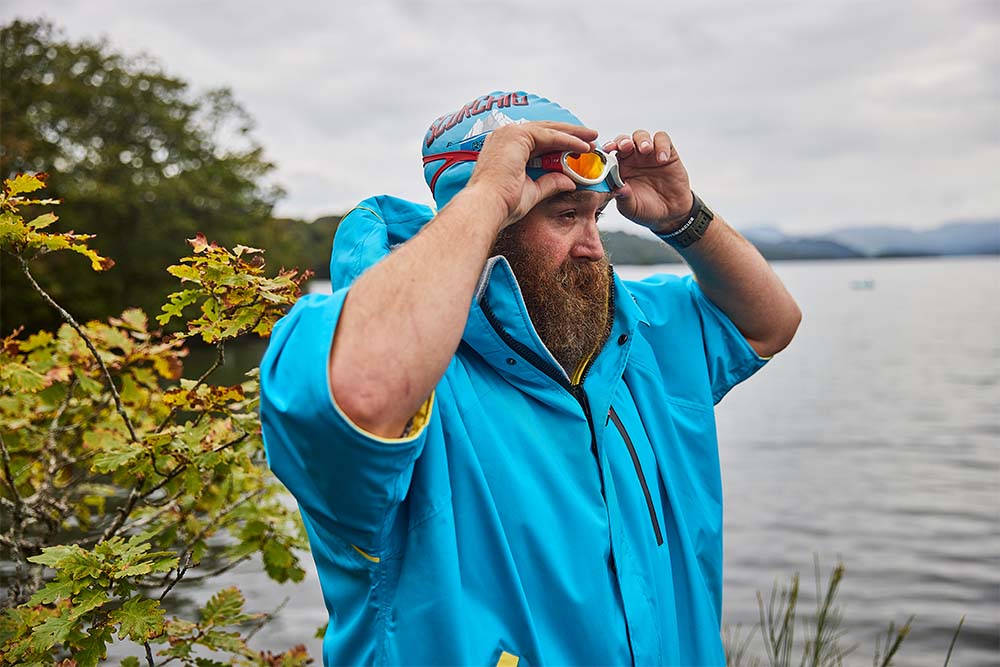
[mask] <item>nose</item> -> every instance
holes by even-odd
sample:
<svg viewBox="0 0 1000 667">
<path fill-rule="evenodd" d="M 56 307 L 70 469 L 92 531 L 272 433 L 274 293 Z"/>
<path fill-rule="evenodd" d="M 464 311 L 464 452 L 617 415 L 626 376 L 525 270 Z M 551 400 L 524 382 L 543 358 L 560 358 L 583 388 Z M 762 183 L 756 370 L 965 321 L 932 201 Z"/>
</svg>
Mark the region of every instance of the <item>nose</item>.
<svg viewBox="0 0 1000 667">
<path fill-rule="evenodd" d="M 592 219 L 581 223 L 578 235 L 572 249 L 571 254 L 574 259 L 583 260 L 596 261 L 600 259 L 604 256 L 604 248 L 600 236 L 597 224 L 596 219 Z"/>
</svg>

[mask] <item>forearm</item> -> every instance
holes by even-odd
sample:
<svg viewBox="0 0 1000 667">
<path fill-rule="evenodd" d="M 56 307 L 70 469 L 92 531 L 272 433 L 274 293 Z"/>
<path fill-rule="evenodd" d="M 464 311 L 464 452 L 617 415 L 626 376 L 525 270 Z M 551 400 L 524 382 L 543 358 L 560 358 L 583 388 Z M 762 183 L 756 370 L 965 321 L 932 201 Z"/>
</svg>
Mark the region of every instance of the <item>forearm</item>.
<svg viewBox="0 0 1000 667">
<path fill-rule="evenodd" d="M 729 317 L 760 356 L 769 357 L 783 349 L 791 340 L 801 319 L 801 313 L 796 303 L 767 262 L 752 244 L 716 215 L 702 239 L 682 251 L 682 255 L 691 267 L 704 294 Z"/>
<path fill-rule="evenodd" d="M 466 322 L 475 286 L 506 212 L 491 196 L 466 187 L 420 233 L 362 275 L 349 290 L 332 343 L 329 368 L 331 389 L 340 408 L 359 426 L 379 436 L 397 437 L 440 379 L 457 349 Z"/>
</svg>

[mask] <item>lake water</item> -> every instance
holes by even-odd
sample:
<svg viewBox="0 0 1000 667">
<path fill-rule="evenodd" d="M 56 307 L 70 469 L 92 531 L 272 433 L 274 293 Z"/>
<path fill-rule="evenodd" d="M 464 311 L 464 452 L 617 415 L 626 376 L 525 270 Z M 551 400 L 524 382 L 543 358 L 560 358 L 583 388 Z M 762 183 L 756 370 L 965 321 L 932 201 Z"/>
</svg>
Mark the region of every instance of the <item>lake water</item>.
<svg viewBox="0 0 1000 667">
<path fill-rule="evenodd" d="M 797 572 L 802 573 L 802 614 L 813 610 L 813 555 L 821 557 L 824 579 L 839 556 L 847 567 L 839 598 L 850 643 L 860 644 L 846 664 L 871 665 L 875 641 L 893 619 L 899 625 L 912 613 L 917 619 L 894 664 L 927 667 L 942 665 L 953 632 L 962 614 L 967 617 L 950 665 L 964 666 L 1000 665 L 1000 259 L 983 258 L 775 263 L 775 269 L 800 303 L 805 317 L 794 343 L 719 405 L 718 416 L 726 508 L 724 624 L 749 626 L 758 622 L 756 593 Z M 256 636 L 256 646 L 276 650 L 304 642 L 319 661 L 321 642 L 312 635 L 327 620 L 314 571 L 301 585 L 276 586 L 248 565 L 217 580 L 211 590 L 234 584 L 242 588 L 256 611 L 270 610 L 287 596 L 291 600 L 275 620 Z M 637 278 L 656 271 L 678 272 L 681 266 L 618 268 L 625 278 Z M 202 601 L 213 591 L 184 590 L 182 595 Z"/>
</svg>

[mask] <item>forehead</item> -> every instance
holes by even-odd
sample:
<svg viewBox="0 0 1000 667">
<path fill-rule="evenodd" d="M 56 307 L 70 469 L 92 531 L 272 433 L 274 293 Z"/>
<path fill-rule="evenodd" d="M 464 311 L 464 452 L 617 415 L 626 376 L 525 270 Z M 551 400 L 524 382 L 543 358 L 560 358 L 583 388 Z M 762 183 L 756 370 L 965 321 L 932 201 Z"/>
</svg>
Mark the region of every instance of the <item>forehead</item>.
<svg viewBox="0 0 1000 667">
<path fill-rule="evenodd" d="M 541 203 L 547 206 L 556 206 L 570 204 L 598 208 L 610 202 L 613 197 L 613 193 L 584 190 L 576 190 L 574 191 L 564 192 L 554 195 Z"/>
</svg>

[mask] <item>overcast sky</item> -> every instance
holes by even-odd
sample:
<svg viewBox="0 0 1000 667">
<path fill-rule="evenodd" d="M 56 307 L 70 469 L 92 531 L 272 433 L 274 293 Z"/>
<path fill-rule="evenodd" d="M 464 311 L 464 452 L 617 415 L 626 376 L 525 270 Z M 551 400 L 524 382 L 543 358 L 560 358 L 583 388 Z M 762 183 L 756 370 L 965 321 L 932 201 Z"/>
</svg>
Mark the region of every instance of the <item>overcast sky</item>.
<svg viewBox="0 0 1000 667">
<path fill-rule="evenodd" d="M 277 213 L 306 218 L 345 210 L 367 195 L 386 193 L 431 203 L 421 170 L 420 141 L 432 119 L 494 89 L 533 91 L 564 104 L 605 138 L 638 128 L 669 131 L 701 197 L 736 227 L 773 223 L 790 232 L 818 232 L 849 224 L 895 224 L 929 228 L 943 221 L 1000 216 L 1000 2 L 959 0 L 786 0 L 674 2 L 458 1 L 277 2 L 106 0 L 44 0 L 30 4 L 4 3 L 0 20 L 47 16 L 75 39 L 107 36 L 114 47 L 131 55 L 143 51 L 160 60 L 167 71 L 200 89 L 229 85 L 257 123 L 256 135 L 278 167 L 276 178 L 288 192 Z"/>
</svg>

